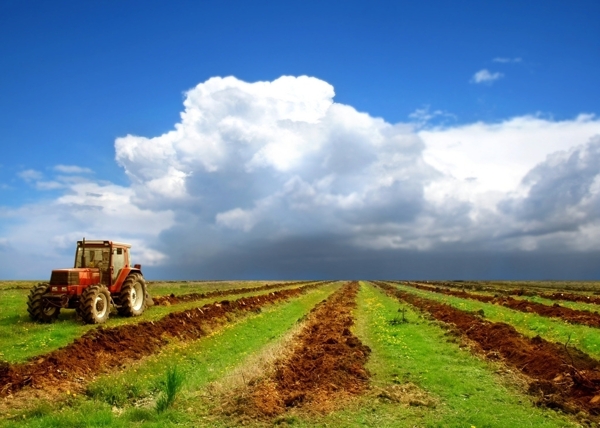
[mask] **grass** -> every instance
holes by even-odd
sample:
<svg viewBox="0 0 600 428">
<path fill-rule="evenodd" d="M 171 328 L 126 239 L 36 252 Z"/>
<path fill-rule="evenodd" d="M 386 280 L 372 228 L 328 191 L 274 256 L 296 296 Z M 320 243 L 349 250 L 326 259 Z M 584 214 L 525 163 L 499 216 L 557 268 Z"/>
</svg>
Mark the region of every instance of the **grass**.
<svg viewBox="0 0 600 428">
<path fill-rule="evenodd" d="M 529 398 L 495 372 L 498 367 L 481 360 L 467 351 L 460 349 L 458 344 L 449 342 L 444 330 L 437 325 L 426 320 L 408 306 L 402 305 L 370 286 L 362 283 L 357 313 L 359 337 L 372 349 L 368 367 L 372 374 L 372 384 L 384 390 L 392 386 L 410 383 L 417 385 L 436 407 L 399 407 L 377 402 L 370 406 L 371 414 L 362 410 L 360 418 L 368 418 L 370 426 L 407 426 L 484 427 L 529 426 L 542 427 L 574 425 L 564 417 L 552 411 L 546 411 L 533 407 Z M 389 321 L 395 319 L 401 307 L 408 322 L 391 325 Z"/>
<path fill-rule="evenodd" d="M 511 297 L 517 300 L 526 300 L 550 306 L 557 304 L 561 306 L 577 310 L 584 310 L 592 312 L 600 311 L 600 305 L 592 303 L 579 302 L 575 302 L 564 300 L 557 300 L 549 299 L 538 296 L 524 296 L 526 295 L 518 296 L 512 295 Z M 501 294 L 502 288 L 495 291 L 489 290 L 477 290 L 465 289 L 466 292 L 479 295 L 493 296 L 497 294 Z M 450 290 L 458 291 L 458 288 L 450 288 Z M 557 290 L 550 290 L 554 292 Z M 564 292 L 566 290 L 560 290 Z"/>
<path fill-rule="evenodd" d="M 411 287 L 394 284 L 398 288 L 416 295 L 450 305 L 460 310 L 473 311 L 482 310 L 486 319 L 495 322 L 503 322 L 511 325 L 525 336 L 533 337 L 538 335 L 546 340 L 561 343 L 567 343 L 578 348 L 596 359 L 600 359 L 600 329 L 581 325 L 567 323 L 555 318 L 544 317 L 533 313 L 528 313 L 512 310 L 502 306 L 430 292 L 415 289 Z"/>
<path fill-rule="evenodd" d="M 33 357 L 52 351 L 68 344 L 88 331 L 99 326 L 83 324 L 75 318 L 75 311 L 67 309 L 62 311 L 57 321 L 52 324 L 41 324 L 31 321 L 27 312 L 27 299 L 30 288 L 38 282 L 2 282 L 0 288 L 0 297 L 2 301 L 0 308 L 0 359 L 12 363 L 21 362 Z M 208 299 L 168 306 L 152 306 L 142 316 L 130 318 L 120 317 L 114 311 L 104 326 L 110 327 L 143 321 L 151 321 L 159 319 L 171 312 L 184 310 L 221 300 L 225 297 L 217 297 Z M 194 292 L 202 292 L 245 287 L 258 287 L 266 283 L 258 282 L 174 283 L 168 283 L 163 287 L 152 288 L 152 294 L 157 290 L 161 290 L 157 295 L 172 294 L 186 294 Z M 265 293 L 261 291 L 250 293 L 235 295 L 234 299 Z"/>
<path fill-rule="evenodd" d="M 44 411 L 24 412 L 25 417 L 13 414 L 6 416 L 0 426 L 28 426 L 35 427 L 58 426 L 170 426 L 178 424 L 189 426 L 206 426 L 201 421 L 210 416 L 208 401 L 200 400 L 207 395 L 206 387 L 209 383 L 222 378 L 264 347 L 278 340 L 317 303 L 325 298 L 339 286 L 332 284 L 311 291 L 296 299 L 266 308 L 259 314 L 249 314 L 215 331 L 207 337 L 193 342 L 182 342 L 174 340 L 160 353 L 147 358 L 122 371 L 104 375 L 88 386 L 86 394 L 72 398 L 72 395 L 57 401 L 50 413 Z M 176 366 L 178 371 L 185 379 L 185 388 L 180 392 L 174 405 L 161 413 L 155 411 L 157 401 L 167 386 L 164 379 L 165 367 Z M 44 400 L 33 404 L 34 409 L 44 408 Z"/>
</svg>

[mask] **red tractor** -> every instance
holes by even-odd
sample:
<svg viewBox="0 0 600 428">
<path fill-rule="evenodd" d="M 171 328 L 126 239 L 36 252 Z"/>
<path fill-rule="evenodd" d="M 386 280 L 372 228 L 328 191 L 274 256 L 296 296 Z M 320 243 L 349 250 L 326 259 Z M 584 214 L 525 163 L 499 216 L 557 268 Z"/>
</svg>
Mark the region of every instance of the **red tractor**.
<svg viewBox="0 0 600 428">
<path fill-rule="evenodd" d="M 77 241 L 74 268 L 53 270 L 49 283 L 40 283 L 31 290 L 28 300 L 28 311 L 31 318 L 36 321 L 47 323 L 53 322 L 58 316 L 61 308 L 75 308 L 78 314 L 86 323 L 95 324 L 103 323 L 108 319 L 112 304 L 116 307 L 119 314 L 126 316 L 140 316 L 152 301 L 147 293 L 146 286 L 139 263 L 131 267 L 129 256 L 131 245 L 111 241 L 87 240 Z"/>
</svg>

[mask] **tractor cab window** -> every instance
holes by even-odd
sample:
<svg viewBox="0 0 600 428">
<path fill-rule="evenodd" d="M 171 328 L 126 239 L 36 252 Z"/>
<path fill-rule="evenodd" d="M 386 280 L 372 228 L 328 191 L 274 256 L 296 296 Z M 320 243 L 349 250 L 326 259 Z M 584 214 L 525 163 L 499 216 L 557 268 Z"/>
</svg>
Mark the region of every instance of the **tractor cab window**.
<svg viewBox="0 0 600 428">
<path fill-rule="evenodd" d="M 125 254 L 126 250 L 122 248 L 113 248 L 112 261 L 113 259 L 113 281 L 117 281 L 116 280 L 120 272 L 125 266 Z"/>
<path fill-rule="evenodd" d="M 79 268 L 83 267 L 90 268 L 98 268 L 100 271 L 100 282 L 110 287 L 110 249 L 106 247 L 85 247 L 85 253 L 84 251 L 85 260 L 82 259 L 82 249 L 80 246 L 77 250 L 75 264 L 75 268 Z"/>
<path fill-rule="evenodd" d="M 84 267 L 91 268 L 98 268 L 101 270 L 106 270 L 109 268 L 109 264 L 110 250 L 107 248 L 94 248 L 86 247 L 84 255 L 86 260 L 83 260 L 82 255 L 82 248 L 78 248 L 75 263 L 75 268 L 80 268 Z"/>
</svg>

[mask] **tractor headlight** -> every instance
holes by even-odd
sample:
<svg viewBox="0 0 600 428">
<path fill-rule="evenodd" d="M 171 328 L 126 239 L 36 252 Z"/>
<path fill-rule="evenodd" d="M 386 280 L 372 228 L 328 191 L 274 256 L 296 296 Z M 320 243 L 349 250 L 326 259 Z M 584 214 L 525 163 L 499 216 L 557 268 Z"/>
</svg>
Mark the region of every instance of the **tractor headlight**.
<svg viewBox="0 0 600 428">
<path fill-rule="evenodd" d="M 57 291 L 58 287 L 52 287 L 52 292 L 54 292 L 58 291 L 58 289 Z"/>
<path fill-rule="evenodd" d="M 66 287 L 61 287 L 61 291 L 67 292 L 66 291 L 69 289 Z"/>
</svg>

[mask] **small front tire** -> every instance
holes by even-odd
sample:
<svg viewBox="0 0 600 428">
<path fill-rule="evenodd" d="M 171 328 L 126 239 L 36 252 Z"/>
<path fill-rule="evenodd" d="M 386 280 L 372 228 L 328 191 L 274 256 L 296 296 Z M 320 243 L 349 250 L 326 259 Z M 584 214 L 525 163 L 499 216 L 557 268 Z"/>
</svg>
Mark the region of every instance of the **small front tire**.
<svg viewBox="0 0 600 428">
<path fill-rule="evenodd" d="M 29 315 L 32 320 L 44 323 L 52 323 L 58 318 L 60 311 L 60 307 L 52 305 L 44 296 L 49 288 L 49 284 L 45 283 L 40 283 L 33 288 L 30 292 L 27 303 Z"/>
</svg>

